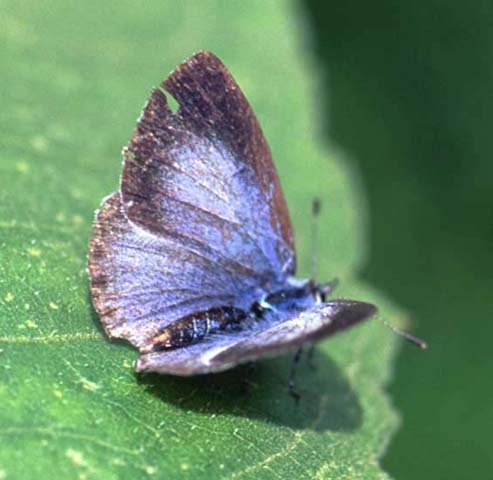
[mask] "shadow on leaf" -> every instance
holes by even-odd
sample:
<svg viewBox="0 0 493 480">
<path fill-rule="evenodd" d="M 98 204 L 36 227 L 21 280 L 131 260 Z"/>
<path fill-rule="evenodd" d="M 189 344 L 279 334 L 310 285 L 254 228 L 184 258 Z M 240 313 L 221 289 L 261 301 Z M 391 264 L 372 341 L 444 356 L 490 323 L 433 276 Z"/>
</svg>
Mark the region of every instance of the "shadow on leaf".
<svg viewBox="0 0 493 480">
<path fill-rule="evenodd" d="M 241 366 L 223 373 L 185 378 L 168 376 L 150 373 L 138 375 L 138 382 L 150 392 L 165 402 L 171 402 L 186 410 L 192 410 L 207 414 L 218 414 L 242 416 L 300 430 L 332 431 L 354 431 L 362 424 L 362 410 L 356 395 L 336 364 L 322 350 L 317 350 L 315 355 L 316 369 L 311 368 L 303 360 L 299 365 L 296 378 L 296 387 L 302 398 L 298 403 L 288 394 L 287 385 L 291 363 L 286 357 L 266 361 L 250 366 Z"/>
</svg>

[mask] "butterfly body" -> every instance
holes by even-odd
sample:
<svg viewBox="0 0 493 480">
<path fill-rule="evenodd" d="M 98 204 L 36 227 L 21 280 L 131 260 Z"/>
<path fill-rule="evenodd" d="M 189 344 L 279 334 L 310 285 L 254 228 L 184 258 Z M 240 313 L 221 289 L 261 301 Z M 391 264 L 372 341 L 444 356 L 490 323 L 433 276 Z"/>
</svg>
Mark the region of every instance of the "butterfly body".
<svg viewBox="0 0 493 480">
<path fill-rule="evenodd" d="M 315 283 L 307 280 L 302 281 L 289 277 L 285 288 L 271 293 L 266 292 L 246 310 L 229 306 L 217 307 L 204 311 L 192 314 L 175 321 L 166 327 L 153 338 L 145 350 L 146 352 L 166 350 L 185 347 L 202 340 L 209 335 L 220 332 L 234 332 L 259 329 L 259 325 L 274 324 L 294 314 L 308 309 L 322 302 L 323 294 Z"/>
<path fill-rule="evenodd" d="M 371 304 L 349 300 L 324 301 L 330 287 L 295 278 L 296 260 L 293 234 L 286 204 L 268 146 L 256 118 L 245 97 L 224 65 L 211 52 L 200 52 L 179 66 L 151 95 L 129 144 L 124 150 L 124 163 L 120 189 L 105 199 L 96 215 L 89 254 L 89 269 L 93 303 L 109 336 L 128 339 L 141 353 L 135 369 L 179 375 L 192 375 L 223 370 L 242 363 L 285 352 L 326 337 L 368 318 L 377 309 Z M 180 103 L 176 113 L 168 107 L 165 90 Z"/>
</svg>

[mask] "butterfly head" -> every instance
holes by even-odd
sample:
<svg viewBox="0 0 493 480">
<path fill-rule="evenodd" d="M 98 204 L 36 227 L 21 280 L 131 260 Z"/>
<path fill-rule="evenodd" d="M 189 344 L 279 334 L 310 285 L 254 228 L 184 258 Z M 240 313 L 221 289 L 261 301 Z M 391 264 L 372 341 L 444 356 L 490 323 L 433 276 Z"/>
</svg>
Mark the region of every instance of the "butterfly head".
<svg viewBox="0 0 493 480">
<path fill-rule="evenodd" d="M 268 311 L 280 312 L 299 311 L 305 310 L 313 306 L 325 302 L 327 296 L 334 288 L 337 282 L 335 280 L 324 284 L 319 284 L 313 280 L 301 280 L 291 277 L 282 288 L 265 294 L 259 301 L 255 302 L 251 309 L 257 316 L 261 316 Z"/>
</svg>

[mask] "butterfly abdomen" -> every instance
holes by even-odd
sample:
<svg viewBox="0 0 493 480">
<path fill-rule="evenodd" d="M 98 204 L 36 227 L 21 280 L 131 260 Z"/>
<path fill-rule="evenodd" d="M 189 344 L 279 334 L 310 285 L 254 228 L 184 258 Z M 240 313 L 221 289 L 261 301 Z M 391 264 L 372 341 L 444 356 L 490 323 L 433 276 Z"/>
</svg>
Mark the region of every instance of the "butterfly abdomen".
<svg viewBox="0 0 493 480">
<path fill-rule="evenodd" d="M 238 326 L 248 316 L 244 310 L 233 307 L 219 307 L 196 313 L 182 318 L 173 322 L 161 331 L 158 335 L 153 338 L 149 347 L 145 351 L 156 351 L 172 349 L 183 347 L 197 342 L 201 340 L 209 334 L 224 330 Z"/>
</svg>

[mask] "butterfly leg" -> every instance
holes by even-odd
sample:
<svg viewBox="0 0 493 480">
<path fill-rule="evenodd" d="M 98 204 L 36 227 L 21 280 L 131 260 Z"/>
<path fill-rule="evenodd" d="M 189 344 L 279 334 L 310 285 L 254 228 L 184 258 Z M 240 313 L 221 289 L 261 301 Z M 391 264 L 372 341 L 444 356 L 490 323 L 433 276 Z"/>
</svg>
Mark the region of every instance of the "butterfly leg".
<svg viewBox="0 0 493 480">
<path fill-rule="evenodd" d="M 294 380 L 296 372 L 302 353 L 303 347 L 299 347 L 299 349 L 297 350 L 293 359 L 290 373 L 288 381 L 288 392 L 295 400 L 297 404 L 301 397 L 295 388 L 295 384 Z"/>
</svg>

